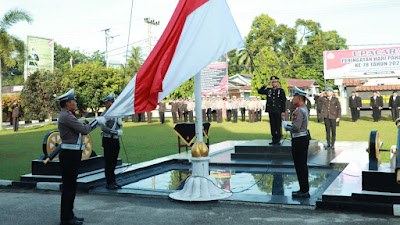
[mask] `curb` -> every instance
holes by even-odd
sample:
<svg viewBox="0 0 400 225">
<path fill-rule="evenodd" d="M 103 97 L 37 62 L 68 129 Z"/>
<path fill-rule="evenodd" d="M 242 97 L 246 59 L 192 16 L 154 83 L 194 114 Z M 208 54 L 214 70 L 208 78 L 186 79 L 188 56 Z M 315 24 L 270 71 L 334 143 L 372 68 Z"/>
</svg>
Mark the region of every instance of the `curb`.
<svg viewBox="0 0 400 225">
<path fill-rule="evenodd" d="M 393 204 L 393 215 L 398 217 L 399 215 L 400 217 L 400 204 Z"/>
<path fill-rule="evenodd" d="M 0 186 L 12 186 L 12 181 L 8 180 L 0 180 Z"/>
<path fill-rule="evenodd" d="M 6 187 L 21 188 L 36 189 L 43 190 L 47 190 L 60 191 L 61 189 L 61 183 L 59 182 L 23 182 L 7 180 L 0 180 L 0 187 Z"/>
</svg>

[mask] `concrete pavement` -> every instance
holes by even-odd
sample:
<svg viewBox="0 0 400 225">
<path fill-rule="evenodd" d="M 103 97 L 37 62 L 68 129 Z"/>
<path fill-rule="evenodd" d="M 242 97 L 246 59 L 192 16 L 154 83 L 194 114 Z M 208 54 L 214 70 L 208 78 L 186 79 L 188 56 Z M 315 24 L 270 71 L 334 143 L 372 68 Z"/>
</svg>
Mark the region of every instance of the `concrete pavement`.
<svg viewBox="0 0 400 225">
<path fill-rule="evenodd" d="M 311 207 L 266 205 L 262 204 L 236 204 L 225 202 L 188 203 L 175 201 L 168 198 L 155 198 L 126 195 L 102 195 L 82 193 L 78 193 L 75 203 L 75 215 L 85 217 L 85 225 L 128 225 L 136 224 L 155 225 L 220 224 L 240 225 L 273 224 L 281 225 L 318 224 L 364 224 L 400 224 L 400 218 L 391 216 L 315 210 Z M 59 223 L 60 192 L 53 191 L 31 190 L 3 188 L 0 192 L 0 225 L 55 225 Z"/>
</svg>

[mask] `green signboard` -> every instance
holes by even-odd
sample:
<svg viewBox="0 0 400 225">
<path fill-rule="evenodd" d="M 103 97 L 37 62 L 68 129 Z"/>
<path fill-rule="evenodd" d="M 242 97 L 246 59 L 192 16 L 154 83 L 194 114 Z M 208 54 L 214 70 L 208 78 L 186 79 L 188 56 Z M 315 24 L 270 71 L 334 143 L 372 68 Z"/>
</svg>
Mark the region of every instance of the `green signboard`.
<svg viewBox="0 0 400 225">
<path fill-rule="evenodd" d="M 28 36 L 27 43 L 27 76 L 30 76 L 34 72 L 41 69 L 48 70 L 53 72 L 54 60 L 54 41 L 51 39 L 36 37 Z"/>
</svg>

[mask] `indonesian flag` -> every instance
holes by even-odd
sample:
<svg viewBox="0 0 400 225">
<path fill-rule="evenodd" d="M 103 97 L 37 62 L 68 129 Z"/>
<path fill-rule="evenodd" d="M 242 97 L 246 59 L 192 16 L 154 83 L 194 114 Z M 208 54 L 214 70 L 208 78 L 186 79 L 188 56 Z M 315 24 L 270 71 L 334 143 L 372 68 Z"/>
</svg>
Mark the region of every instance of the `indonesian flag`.
<svg viewBox="0 0 400 225">
<path fill-rule="evenodd" d="M 150 111 L 155 109 L 158 103 L 186 81 L 202 70 L 202 69 L 222 55 L 235 48 L 244 47 L 244 43 L 239 31 L 227 5 L 226 0 L 180 0 L 170 21 L 160 39 L 138 72 L 132 79 L 105 115 L 107 117 L 121 117 Z"/>
</svg>

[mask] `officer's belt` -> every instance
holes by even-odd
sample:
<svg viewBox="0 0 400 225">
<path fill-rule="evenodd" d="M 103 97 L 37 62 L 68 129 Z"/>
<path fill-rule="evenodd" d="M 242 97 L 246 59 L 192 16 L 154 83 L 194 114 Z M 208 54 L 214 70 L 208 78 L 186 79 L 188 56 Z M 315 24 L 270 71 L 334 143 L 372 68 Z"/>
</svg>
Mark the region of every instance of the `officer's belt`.
<svg viewBox="0 0 400 225">
<path fill-rule="evenodd" d="M 110 133 L 108 133 L 102 132 L 101 135 L 102 137 L 109 138 L 118 139 L 119 138 L 118 135 L 114 135 Z"/>
<path fill-rule="evenodd" d="M 76 144 L 61 144 L 61 148 L 67 150 L 83 150 L 85 149 L 85 145 L 81 145 L 83 146 Z"/>
<path fill-rule="evenodd" d="M 302 131 L 304 132 L 295 133 L 291 133 L 291 138 L 295 138 L 299 137 L 306 136 L 308 135 L 307 131 Z"/>
</svg>

